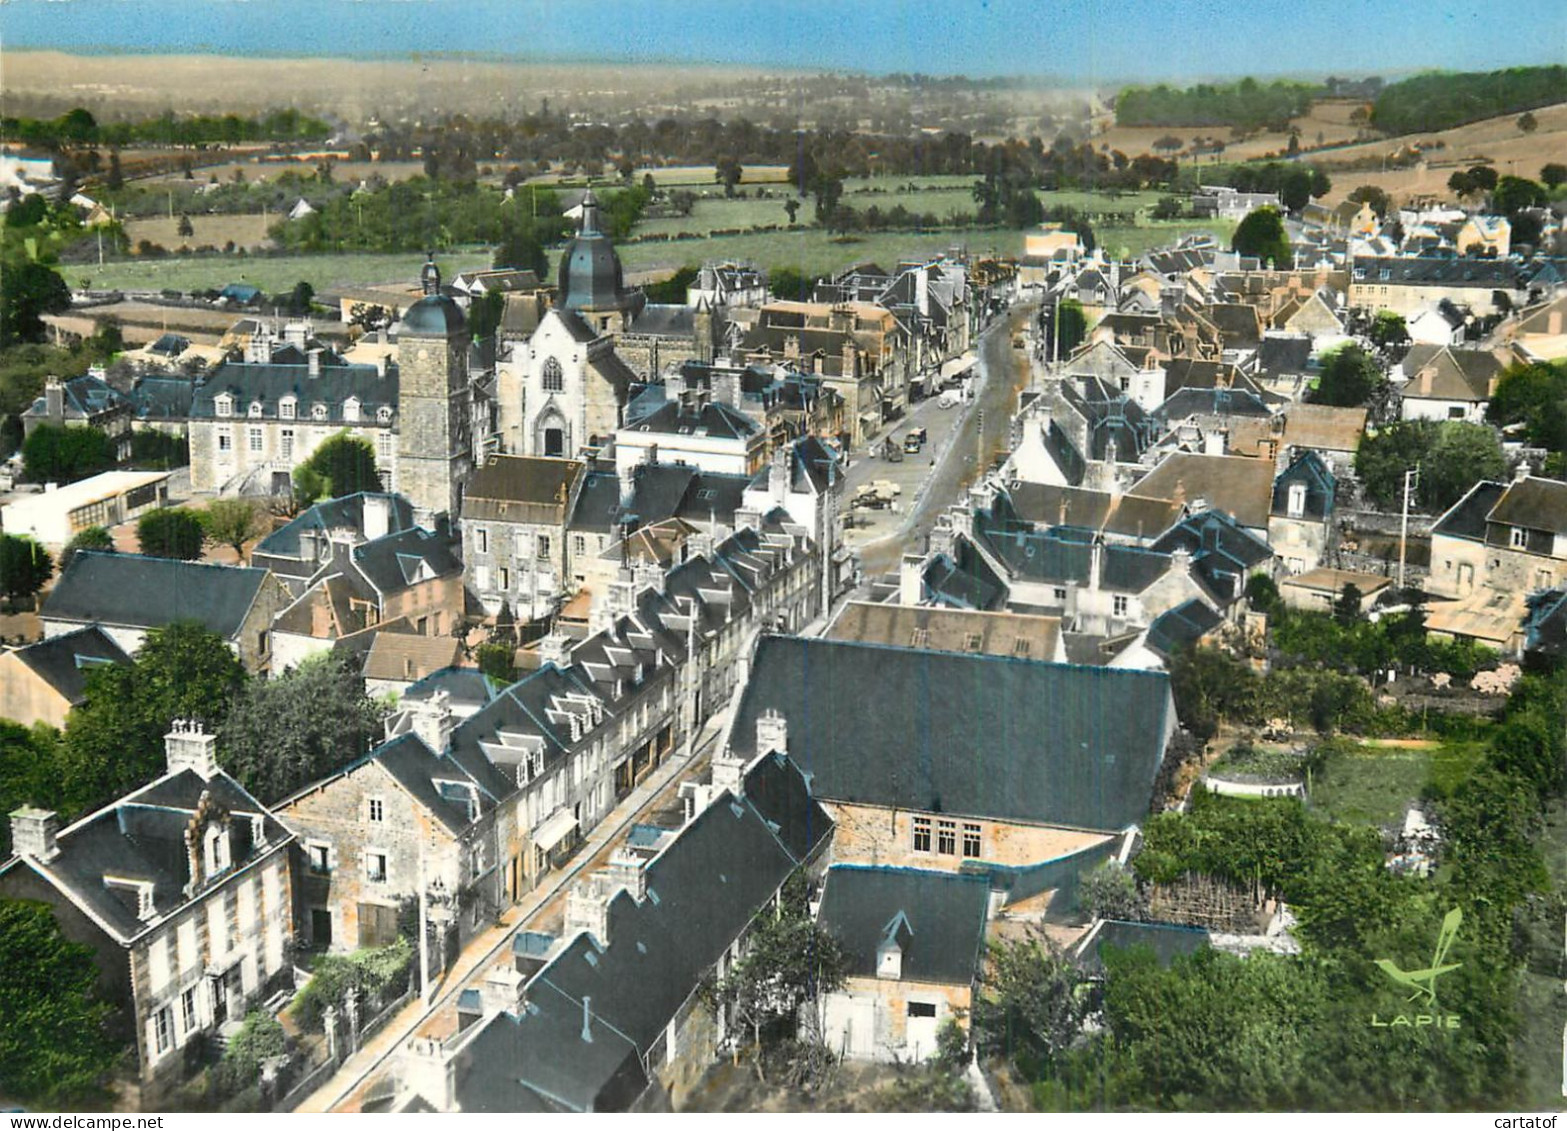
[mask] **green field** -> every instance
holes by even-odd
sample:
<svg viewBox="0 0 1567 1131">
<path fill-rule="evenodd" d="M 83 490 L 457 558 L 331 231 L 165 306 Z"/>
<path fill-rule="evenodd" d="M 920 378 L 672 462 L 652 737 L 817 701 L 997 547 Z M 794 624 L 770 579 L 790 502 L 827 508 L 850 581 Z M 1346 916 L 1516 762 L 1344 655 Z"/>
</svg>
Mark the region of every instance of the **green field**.
<svg viewBox="0 0 1567 1131">
<path fill-rule="evenodd" d="M 747 234 L 686 241 L 633 244 L 618 249 L 628 272 L 699 264 L 708 259 L 733 259 L 753 262 L 766 269 L 785 265 L 812 274 L 825 274 L 857 262 L 873 260 L 890 270 L 900 258 L 925 257 L 966 243 L 971 253 L 1018 255 L 1022 249 L 1021 233 L 988 229 L 943 231 L 924 233 L 873 233 L 834 238 L 822 229 L 802 228 L 790 231 Z"/>
<path fill-rule="evenodd" d="M 1310 788 L 1311 806 L 1336 819 L 1352 823 L 1392 827 L 1401 827 L 1406 808 L 1419 800 L 1423 789 L 1429 784 L 1445 791 L 1465 777 L 1486 748 L 1482 741 L 1444 743 L 1433 747 L 1402 747 L 1361 745 L 1333 754 L 1313 776 Z"/>
<path fill-rule="evenodd" d="M 61 269 L 68 284 L 77 288 L 87 280 L 94 289 L 158 290 L 165 289 L 192 290 L 222 287 L 233 282 L 247 282 L 269 292 L 289 291 L 299 280 L 309 281 L 318 293 L 335 288 L 385 283 L 414 283 L 425 257 L 417 253 L 399 254 L 357 254 L 263 257 L 258 256 L 176 257 L 97 264 L 71 264 Z M 442 253 L 436 258 L 448 278 L 457 271 L 491 265 L 490 252 L 483 250 Z"/>
</svg>

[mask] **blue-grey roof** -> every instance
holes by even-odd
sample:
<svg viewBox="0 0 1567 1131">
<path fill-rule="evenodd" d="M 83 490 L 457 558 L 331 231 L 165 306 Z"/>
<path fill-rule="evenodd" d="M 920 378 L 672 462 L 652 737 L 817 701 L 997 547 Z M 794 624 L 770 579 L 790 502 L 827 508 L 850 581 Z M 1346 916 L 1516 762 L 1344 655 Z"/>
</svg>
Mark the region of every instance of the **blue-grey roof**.
<svg viewBox="0 0 1567 1131">
<path fill-rule="evenodd" d="M 1291 484 L 1303 484 L 1306 490 L 1302 517 L 1324 520 L 1331 516 L 1336 498 L 1336 479 L 1321 456 L 1315 450 L 1307 450 L 1293 461 L 1275 480 L 1271 510 L 1273 516 L 1288 517 Z"/>
<path fill-rule="evenodd" d="M 257 558 L 296 561 L 301 559 L 301 534 L 307 531 L 323 533 L 330 530 L 351 529 L 363 537 L 365 529 L 364 508 L 366 497 L 372 497 L 387 500 L 390 533 L 398 533 L 412 528 L 414 524 L 411 504 L 401 495 L 362 492 L 318 502 L 259 542 L 253 550 L 252 561 Z"/>
<path fill-rule="evenodd" d="M 99 378 L 90 374 L 62 380 L 65 419 L 84 419 L 129 403 L 126 397 Z M 39 396 L 24 415 L 30 417 L 47 416 L 47 397 Z"/>
<path fill-rule="evenodd" d="M 789 756 L 811 776 L 813 795 L 828 800 L 1092 829 L 1118 830 L 1144 818 L 1172 719 L 1168 677 L 1161 673 L 1053 664 L 977 654 L 943 653 L 826 640 L 768 636 L 759 644 L 750 680 L 735 717 L 734 744 L 741 751 L 754 750 L 757 717 L 776 709 L 786 718 Z"/>
<path fill-rule="evenodd" d="M 990 887 L 987 876 L 892 867 L 871 867 L 837 864 L 827 870 L 818 921 L 843 943 L 850 977 L 877 977 L 879 949 L 891 936 L 901 948 L 901 981 L 970 985 L 978 974 L 986 927 Z"/>
<path fill-rule="evenodd" d="M 757 434 L 760 428 L 753 420 L 727 405 L 709 401 L 698 407 L 687 407 L 674 400 L 660 399 L 653 394 L 662 391 L 663 386 L 652 386 L 628 407 L 624 428 L 633 431 L 677 435 L 709 436 L 728 439 L 745 439 Z"/>
<path fill-rule="evenodd" d="M 1191 646 L 1223 621 L 1221 615 L 1200 599 L 1193 598 L 1159 615 L 1148 628 L 1146 642 L 1149 647 L 1166 658 L 1173 656 L 1177 651 Z"/>
<path fill-rule="evenodd" d="M 445 337 L 461 333 L 465 326 L 465 319 L 462 309 L 455 300 L 445 295 L 427 295 L 411 305 L 403 315 L 399 327 L 399 335 Z"/>
<path fill-rule="evenodd" d="M 1165 923 L 1106 920 L 1077 954 L 1078 965 L 1087 973 L 1097 975 L 1103 972 L 1103 953 L 1107 948 L 1117 950 L 1150 949 L 1162 966 L 1167 966 L 1176 958 L 1192 954 L 1211 944 L 1209 932 L 1204 928 Z"/>
<path fill-rule="evenodd" d="M 462 565 L 453 552 L 450 541 L 445 537 L 417 526 L 354 547 L 351 557 L 354 565 L 365 579 L 381 594 L 392 594 L 424 580 L 426 568 L 437 578 L 462 573 Z"/>
<path fill-rule="evenodd" d="M 129 394 L 133 412 L 138 420 L 146 422 L 181 422 L 189 418 L 196 387 L 191 378 L 149 375 L 139 378 Z"/>
<path fill-rule="evenodd" d="M 1490 481 L 1480 481 L 1433 526 L 1433 533 L 1476 541 L 1485 541 L 1488 517 L 1507 490 L 1509 485 Z"/>
<path fill-rule="evenodd" d="M 269 576 L 267 570 L 160 558 L 132 554 L 78 551 L 47 597 L 40 615 L 45 619 L 146 629 L 186 620 L 198 622 L 227 640 L 235 636 Z"/>
<path fill-rule="evenodd" d="M 13 655 L 73 706 L 83 701 L 86 681 L 90 672 L 106 664 L 129 664 L 128 655 L 96 625 L 88 626 L 17 649 Z"/>
</svg>

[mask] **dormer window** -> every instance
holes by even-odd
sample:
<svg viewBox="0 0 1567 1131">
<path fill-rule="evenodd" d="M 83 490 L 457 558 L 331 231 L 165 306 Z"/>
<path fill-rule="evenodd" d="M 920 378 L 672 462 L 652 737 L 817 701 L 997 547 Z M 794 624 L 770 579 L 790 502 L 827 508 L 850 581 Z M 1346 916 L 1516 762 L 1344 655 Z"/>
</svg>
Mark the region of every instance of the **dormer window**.
<svg viewBox="0 0 1567 1131">
<path fill-rule="evenodd" d="M 206 876 L 210 879 L 225 870 L 231 862 L 228 829 L 223 825 L 214 824 L 208 826 L 203 837 L 203 858 Z"/>
<path fill-rule="evenodd" d="M 251 402 L 248 408 L 248 417 L 252 419 L 258 419 L 262 417 L 263 413 L 263 404 L 258 400 Z"/>
<path fill-rule="evenodd" d="M 226 394 L 215 397 L 214 404 L 214 410 L 216 414 L 221 417 L 227 417 L 232 415 L 233 411 L 233 401 L 231 397 Z"/>
<path fill-rule="evenodd" d="M 153 898 L 153 884 L 147 881 L 126 879 L 105 875 L 103 882 L 105 887 L 112 891 L 123 892 L 133 896 L 136 902 L 136 913 L 139 920 L 143 922 L 150 921 L 156 914 Z"/>
<path fill-rule="evenodd" d="M 360 401 L 356 398 L 351 397 L 344 402 L 343 411 L 343 417 L 346 422 L 358 422 L 360 418 Z"/>
<path fill-rule="evenodd" d="M 325 421 L 328 417 L 328 409 L 325 403 L 318 402 L 312 405 L 311 411 L 313 420 L 318 421 Z"/>
<path fill-rule="evenodd" d="M 1510 534 L 1510 544 L 1511 548 L 1520 549 L 1527 549 L 1528 545 L 1528 532 L 1526 528 L 1518 527 L 1512 527 Z"/>
<path fill-rule="evenodd" d="M 279 401 L 279 411 L 281 419 L 288 420 L 296 419 L 297 399 L 292 396 L 288 396 Z"/>
<path fill-rule="evenodd" d="M 1299 483 L 1291 483 L 1288 488 L 1287 515 L 1291 518 L 1299 518 L 1303 516 L 1306 498 L 1306 485 Z"/>
<path fill-rule="evenodd" d="M 390 424 L 392 417 L 392 410 L 390 406 L 381 406 L 377 412 L 377 419 L 380 424 Z"/>
</svg>

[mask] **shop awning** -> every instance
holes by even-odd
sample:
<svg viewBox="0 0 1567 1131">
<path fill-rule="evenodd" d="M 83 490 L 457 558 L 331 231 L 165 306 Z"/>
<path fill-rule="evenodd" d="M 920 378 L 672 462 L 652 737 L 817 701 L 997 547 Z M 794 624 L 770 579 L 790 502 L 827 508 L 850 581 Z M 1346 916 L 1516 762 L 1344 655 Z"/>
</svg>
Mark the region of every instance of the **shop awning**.
<svg viewBox="0 0 1567 1131">
<path fill-rule="evenodd" d="M 533 834 L 532 839 L 537 846 L 547 852 L 552 851 L 573 832 L 578 828 L 578 820 L 569 809 L 561 809 L 540 824 Z"/>
</svg>

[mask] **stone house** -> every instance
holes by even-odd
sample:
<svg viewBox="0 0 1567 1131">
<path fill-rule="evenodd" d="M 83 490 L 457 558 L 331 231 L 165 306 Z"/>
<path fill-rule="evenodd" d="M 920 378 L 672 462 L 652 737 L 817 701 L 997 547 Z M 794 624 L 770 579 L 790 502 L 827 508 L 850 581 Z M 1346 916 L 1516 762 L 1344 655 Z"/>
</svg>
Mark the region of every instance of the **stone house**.
<svg viewBox="0 0 1567 1131">
<path fill-rule="evenodd" d="M 139 649 L 149 630 L 179 621 L 194 621 L 223 638 L 251 674 L 267 670 L 272 664 L 272 629 L 274 619 L 291 597 L 283 582 L 265 569 L 174 560 L 127 554 L 79 551 L 49 592 L 40 611 L 46 640 L 95 624 L 127 654 Z"/>
<path fill-rule="evenodd" d="M 465 492 L 461 526 L 466 584 L 488 616 L 496 616 L 506 607 L 520 620 L 533 620 L 550 615 L 570 590 L 566 524 L 585 482 L 586 464 L 571 459 L 501 455 L 493 457 L 477 470 Z"/>
<path fill-rule="evenodd" d="M 145 1109 L 202 1066 L 210 1038 L 224 1040 L 236 1031 L 250 1006 L 291 983 L 292 832 L 215 764 L 215 736 L 203 733 L 198 724 L 177 721 L 167 739 L 167 772 L 157 780 L 60 830 L 54 813 L 24 808 L 11 814 L 14 856 L 0 866 L 0 895 L 48 903 L 66 937 L 93 950 L 102 994 L 117 1007 L 116 1023 L 136 1050 L 135 1071 Z"/>
<path fill-rule="evenodd" d="M 0 658 L 0 717 L 28 726 L 39 723 L 62 728 L 71 709 L 85 701 L 85 685 L 88 674 L 103 664 L 129 664 L 129 656 L 99 627 L 92 625 L 5 652 Z"/>
<path fill-rule="evenodd" d="M 1267 528 L 1268 542 L 1287 573 L 1300 574 L 1327 564 L 1333 548 L 1333 514 L 1338 483 L 1326 463 L 1316 452 L 1308 450 L 1301 454 L 1275 480 Z"/>
<path fill-rule="evenodd" d="M 133 411 L 131 401 L 103 380 L 100 370 L 64 380 L 56 376 L 47 377 L 43 395 L 22 413 L 24 435 L 30 436 L 41 423 L 62 427 L 96 428 L 107 435 L 114 459 L 124 461 L 130 457 Z"/>
<path fill-rule="evenodd" d="M 1405 420 L 1423 419 L 1440 421 L 1455 420 L 1484 424 L 1486 410 L 1493 391 L 1508 363 L 1494 352 L 1417 344 L 1400 363 L 1399 369 L 1405 380 L 1399 388 L 1401 418 Z"/>
<path fill-rule="evenodd" d="M 966 1028 L 981 971 L 992 888 L 985 874 L 931 872 L 904 868 L 835 864 L 826 870 L 818 921 L 842 943 L 849 966 L 843 987 L 820 1002 L 825 1042 L 851 1059 L 921 1063 L 936 1053 L 938 1031 L 950 1020 Z"/>
</svg>

